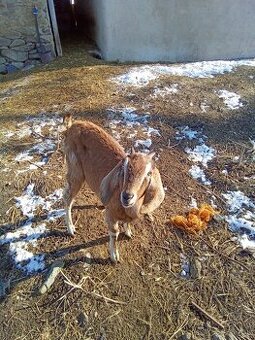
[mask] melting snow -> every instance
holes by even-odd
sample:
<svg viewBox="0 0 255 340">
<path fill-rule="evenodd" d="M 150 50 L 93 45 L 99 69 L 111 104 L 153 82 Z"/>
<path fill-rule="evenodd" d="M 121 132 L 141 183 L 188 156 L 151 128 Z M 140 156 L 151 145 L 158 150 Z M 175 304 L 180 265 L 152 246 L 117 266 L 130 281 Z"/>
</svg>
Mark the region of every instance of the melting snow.
<svg viewBox="0 0 255 340">
<path fill-rule="evenodd" d="M 203 169 L 202 169 L 197 165 L 192 165 L 191 169 L 189 171 L 190 175 L 195 179 L 199 180 L 205 185 L 211 185 L 211 181 L 210 181 L 206 179 L 206 176 Z"/>
<path fill-rule="evenodd" d="M 234 213 L 239 211 L 245 209 L 245 207 L 255 208 L 255 206 L 252 201 L 251 199 L 246 196 L 240 191 L 228 191 L 226 194 L 222 194 L 225 199 L 228 206 L 230 212 L 234 212 Z"/>
<path fill-rule="evenodd" d="M 154 98 L 163 97 L 163 98 L 167 96 L 172 94 L 176 94 L 179 90 L 178 89 L 178 84 L 173 84 L 170 86 L 166 86 L 162 88 L 155 88 L 152 95 L 150 95 Z"/>
<path fill-rule="evenodd" d="M 234 110 L 239 108 L 243 106 L 242 102 L 239 100 L 241 99 L 240 95 L 237 94 L 233 92 L 230 92 L 226 90 L 222 90 L 218 91 L 219 98 L 222 98 L 224 102 L 227 106 L 229 109 Z"/>
<path fill-rule="evenodd" d="M 145 140 L 136 140 L 134 145 L 136 148 L 140 148 L 138 147 L 141 146 L 143 151 L 149 151 L 150 147 L 151 147 L 152 143 L 151 139 L 147 139 Z"/>
<path fill-rule="evenodd" d="M 216 75 L 231 72 L 240 66 L 255 66 L 255 59 L 248 59 L 244 60 L 237 60 L 227 61 L 223 60 L 215 61 L 207 61 L 191 63 L 170 65 L 160 65 L 162 64 L 146 65 L 132 68 L 125 74 L 112 78 L 112 80 L 118 84 L 122 85 L 128 85 L 140 87 L 145 86 L 151 81 L 156 79 L 161 75 L 166 75 L 185 76 L 193 78 L 212 78 Z"/>
<path fill-rule="evenodd" d="M 176 133 L 176 140 L 197 140 L 199 144 L 193 149 L 186 147 L 184 151 L 188 154 L 188 158 L 195 163 L 200 163 L 203 167 L 207 168 L 207 163 L 214 158 L 216 154 L 216 150 L 204 144 L 204 140 L 208 138 L 202 134 L 202 131 L 198 131 L 193 129 L 188 126 L 180 127 Z M 201 181 L 204 185 L 211 185 L 211 181 L 206 178 L 204 171 L 198 164 L 194 164 L 189 171 L 190 175 L 194 178 Z"/>
<path fill-rule="evenodd" d="M 179 131 L 176 132 L 176 140 L 181 140 L 185 139 L 192 140 L 197 139 L 201 133 L 202 132 L 194 130 L 188 126 L 184 126 L 186 127 L 181 127 L 180 126 Z M 204 135 L 203 137 L 205 137 Z"/>
<path fill-rule="evenodd" d="M 156 136 L 160 136 L 160 132 L 156 129 L 149 126 L 149 121 L 150 117 L 149 113 L 141 114 L 138 113 L 135 108 L 131 107 L 122 108 L 114 109 L 109 110 L 109 117 L 110 121 L 109 126 L 114 137 L 119 140 L 122 138 L 133 139 L 134 141 L 134 146 L 144 152 L 148 151 L 152 144 L 152 139 L 147 137 Z M 144 139 L 139 138 L 138 140 L 134 140 L 139 134 L 139 137 L 144 137 Z"/>
<path fill-rule="evenodd" d="M 56 190 L 51 194 L 45 198 L 42 197 L 34 194 L 34 183 L 30 183 L 25 190 L 23 195 L 15 198 L 17 207 L 20 208 L 24 216 L 31 218 L 34 216 L 34 213 L 38 207 L 40 207 L 45 210 L 50 210 L 53 204 L 62 198 L 63 194 L 63 190 L 61 189 Z"/>
<path fill-rule="evenodd" d="M 0 237 L 0 244 L 9 244 L 9 253 L 13 259 L 17 267 L 25 271 L 29 274 L 44 269 L 45 265 L 44 260 L 44 254 L 35 255 L 31 249 L 37 245 L 37 240 L 43 236 L 47 232 L 46 223 L 53 221 L 63 216 L 65 213 L 64 209 L 51 209 L 63 196 L 63 189 L 58 189 L 44 198 L 34 193 L 34 183 L 30 183 L 26 188 L 22 196 L 15 198 L 17 207 L 21 209 L 23 215 L 28 218 L 25 224 L 16 231 L 6 233 Z M 39 225 L 33 225 L 34 212 L 40 207 L 47 213 L 46 222 Z"/>
<path fill-rule="evenodd" d="M 226 201 L 230 215 L 224 217 L 229 225 L 230 230 L 238 234 L 236 239 L 239 243 L 242 248 L 250 251 L 255 253 L 255 202 L 254 202 L 240 191 L 228 191 L 228 193 L 222 194 Z"/>
<path fill-rule="evenodd" d="M 29 151 L 25 151 L 21 153 L 20 153 L 15 157 L 15 161 L 19 162 L 28 161 L 32 160 L 33 158 L 34 157 L 29 155 Z"/>
<path fill-rule="evenodd" d="M 35 118 L 29 118 L 25 121 L 21 123 L 17 124 L 16 131 L 4 131 L 2 132 L 5 137 L 8 138 L 15 136 L 16 139 L 21 139 L 25 137 L 32 136 L 34 139 L 34 144 L 31 148 L 20 153 L 13 159 L 17 162 L 29 162 L 33 161 L 33 164 L 25 168 L 17 170 L 17 173 L 22 173 L 28 171 L 34 170 L 47 164 L 49 157 L 54 151 L 56 149 L 56 145 L 59 133 L 63 131 L 64 127 L 59 116 L 55 115 L 51 117 L 47 117 L 47 116 L 43 114 Z M 37 156 L 41 157 L 40 161 L 33 159 Z"/>
<path fill-rule="evenodd" d="M 215 156 L 216 152 L 216 150 L 211 147 L 210 147 L 205 144 L 201 144 L 203 145 L 197 145 L 193 150 L 189 148 L 186 148 L 185 151 L 189 155 L 188 157 L 191 161 L 195 162 L 199 162 L 202 163 L 203 166 L 207 167 L 207 163 L 212 160 Z"/>
<path fill-rule="evenodd" d="M 32 228 L 32 223 L 29 219 L 25 225 L 21 227 L 17 230 L 13 232 L 8 232 L 7 234 L 0 237 L 0 244 L 4 244 L 9 243 L 9 252 L 18 268 L 24 270 L 28 273 L 36 272 L 40 270 L 43 270 L 45 266 L 44 261 L 44 254 L 34 255 L 31 251 L 27 250 L 32 246 L 36 246 L 37 240 L 44 235 L 47 229 L 45 223 Z"/>
</svg>

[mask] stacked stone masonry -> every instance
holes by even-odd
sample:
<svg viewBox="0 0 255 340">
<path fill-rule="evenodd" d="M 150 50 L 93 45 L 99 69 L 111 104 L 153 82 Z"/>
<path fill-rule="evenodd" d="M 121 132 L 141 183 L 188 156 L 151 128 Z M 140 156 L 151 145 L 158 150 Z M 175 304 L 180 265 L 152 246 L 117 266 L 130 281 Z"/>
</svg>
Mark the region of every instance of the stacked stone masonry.
<svg viewBox="0 0 255 340">
<path fill-rule="evenodd" d="M 18 1 L 10 0 L 0 0 L 0 73 L 4 74 L 15 71 L 15 70 L 28 69 L 41 63 L 43 59 L 42 56 L 47 55 L 50 60 L 56 56 L 52 33 L 51 29 L 46 0 L 35 1 L 38 8 L 38 19 L 40 38 L 41 44 L 40 44 L 36 29 L 36 21 L 32 11 L 35 2 L 31 0 Z"/>
</svg>

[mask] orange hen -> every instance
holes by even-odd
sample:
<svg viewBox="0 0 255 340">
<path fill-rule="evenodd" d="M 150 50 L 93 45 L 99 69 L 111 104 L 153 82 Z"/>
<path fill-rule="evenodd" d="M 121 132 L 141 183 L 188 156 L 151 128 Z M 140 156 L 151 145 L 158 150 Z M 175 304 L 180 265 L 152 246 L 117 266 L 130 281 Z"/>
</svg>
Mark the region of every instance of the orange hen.
<svg viewBox="0 0 255 340">
<path fill-rule="evenodd" d="M 193 208 L 188 212 L 186 218 L 185 216 L 177 215 L 171 217 L 171 221 L 173 225 L 189 233 L 193 233 L 194 234 L 206 229 L 207 227 L 208 222 L 210 222 L 213 216 L 218 213 L 218 212 L 213 209 L 210 205 L 206 204 L 202 204 L 200 208 Z"/>
</svg>

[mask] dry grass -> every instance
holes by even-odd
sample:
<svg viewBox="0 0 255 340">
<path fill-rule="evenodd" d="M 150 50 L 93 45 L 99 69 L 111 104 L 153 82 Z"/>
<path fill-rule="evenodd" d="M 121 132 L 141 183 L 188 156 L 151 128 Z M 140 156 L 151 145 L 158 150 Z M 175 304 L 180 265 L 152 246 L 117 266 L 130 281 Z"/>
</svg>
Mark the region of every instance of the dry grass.
<svg viewBox="0 0 255 340">
<path fill-rule="evenodd" d="M 192 195 L 199 202 L 209 202 L 212 195 L 216 196 L 219 209 L 224 212 L 226 208 L 221 196 L 222 191 L 239 188 L 254 197 L 254 182 L 243 180 L 244 176 L 254 174 L 254 164 L 246 151 L 248 137 L 254 136 L 254 84 L 248 76 L 254 69 L 240 69 L 235 73 L 208 79 L 197 79 L 170 77 L 159 80 L 160 86 L 178 83 L 181 90 L 174 97 L 174 101 L 150 98 L 153 86 L 131 91 L 136 93 L 130 98 L 129 90 L 119 91 L 108 79 L 126 69 L 127 65 L 106 65 L 88 56 L 84 57 L 85 50 L 81 47 L 77 52 L 67 53 L 64 58 L 27 74 L 20 73 L 5 79 L 0 85 L 0 96 L 9 98 L 3 100 L 0 110 L 1 128 L 13 129 L 16 123 L 42 112 L 63 114 L 69 110 L 76 116 L 105 125 L 107 109 L 114 106 L 134 105 L 142 110 L 144 104 L 149 105 L 153 127 L 160 128 L 162 136 L 154 142 L 156 151 L 162 149 L 158 163 L 164 183 L 168 188 L 165 201 L 156 214 L 155 222 L 143 221 L 135 225 L 135 237 L 129 242 L 122 234 L 119 241 L 122 263 L 114 267 L 109 261 L 107 249 L 108 238 L 99 202 L 86 186 L 79 196 L 73 211 L 78 233 L 73 240 L 65 234 L 65 226 L 59 221 L 51 225 L 52 233 L 38 242 L 38 252 L 45 252 L 48 265 L 58 258 L 65 260 L 65 266 L 49 293 L 39 297 L 37 291 L 43 281 L 43 273 L 28 278 L 14 267 L 7 254 L 8 246 L 1 248 L 0 278 L 11 278 L 11 291 L 1 304 L 0 319 L 0 339 L 178 339 L 184 334 L 191 339 L 211 339 L 215 333 L 229 339 L 252 340 L 255 334 L 254 317 L 255 288 L 254 284 L 255 264 L 253 257 L 243 253 L 231 239 L 232 235 L 224 223 L 214 221 L 203 235 L 191 237 L 174 229 L 169 222 L 171 214 L 183 214 L 187 209 Z M 15 171 L 17 166 L 13 161 L 13 156 L 26 147 L 30 140 L 6 140 L 1 136 L 1 167 L 9 166 L 9 172 L 0 172 L 1 182 L 2 203 L 0 208 L 2 232 L 16 229 L 23 219 L 19 211 L 14 205 L 13 198 L 21 193 L 29 181 L 35 182 L 37 193 L 46 195 L 56 188 L 63 187 L 65 171 L 60 150 L 54 153 L 46 167 L 48 174 L 44 178 L 40 168 L 23 176 L 16 176 Z M 175 126 L 189 125 L 195 128 L 202 127 L 210 142 L 218 151 L 218 156 L 212 164 L 208 173 L 214 182 L 210 190 L 192 179 L 188 174 L 190 164 L 183 150 L 184 144 L 175 140 Z M 228 112 L 213 92 L 220 88 L 231 89 L 241 94 L 248 104 L 241 110 Z M 191 261 L 191 276 L 187 279 L 181 277 L 180 253 L 185 254 Z M 205 99 L 210 108 L 207 113 L 201 113 L 201 104 Z M 239 164 L 232 161 L 234 155 L 243 155 Z M 226 165 L 229 171 L 228 176 L 219 175 Z"/>
</svg>

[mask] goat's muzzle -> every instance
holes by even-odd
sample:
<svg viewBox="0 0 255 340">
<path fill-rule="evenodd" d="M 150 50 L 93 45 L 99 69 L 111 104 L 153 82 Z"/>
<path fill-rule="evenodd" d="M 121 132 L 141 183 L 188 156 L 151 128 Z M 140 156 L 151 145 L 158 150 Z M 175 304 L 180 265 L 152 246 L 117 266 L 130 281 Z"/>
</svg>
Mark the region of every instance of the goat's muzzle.
<svg viewBox="0 0 255 340">
<path fill-rule="evenodd" d="M 122 192 L 121 193 L 121 203 L 124 208 L 129 208 L 133 206 L 136 202 L 136 198 L 134 194 L 133 193 L 129 193 L 129 192 L 124 191 Z"/>
</svg>

